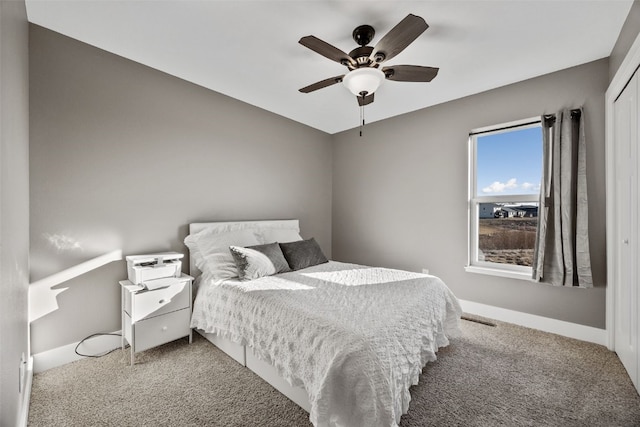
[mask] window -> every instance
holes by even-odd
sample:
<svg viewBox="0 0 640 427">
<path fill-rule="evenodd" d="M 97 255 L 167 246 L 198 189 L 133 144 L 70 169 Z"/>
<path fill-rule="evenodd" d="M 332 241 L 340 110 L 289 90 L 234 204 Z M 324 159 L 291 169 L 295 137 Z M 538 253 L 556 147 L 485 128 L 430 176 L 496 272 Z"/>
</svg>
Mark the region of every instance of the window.
<svg viewBox="0 0 640 427">
<path fill-rule="evenodd" d="M 535 118 L 471 131 L 469 142 L 469 261 L 466 271 L 520 278 L 531 278 L 538 217 L 538 207 L 541 178 L 543 145 L 540 119 Z"/>
</svg>

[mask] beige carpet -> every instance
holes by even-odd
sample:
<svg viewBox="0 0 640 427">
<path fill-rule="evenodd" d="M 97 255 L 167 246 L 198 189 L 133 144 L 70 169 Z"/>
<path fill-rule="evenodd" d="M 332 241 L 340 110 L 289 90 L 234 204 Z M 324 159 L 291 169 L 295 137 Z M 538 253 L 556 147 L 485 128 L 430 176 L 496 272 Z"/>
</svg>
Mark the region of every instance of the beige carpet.
<svg viewBox="0 0 640 427">
<path fill-rule="evenodd" d="M 400 427 L 447 426 L 640 426 L 640 399 L 615 354 L 600 346 L 499 322 L 493 327 L 470 321 L 462 321 L 462 335 L 438 353 L 438 360 L 425 368 L 418 385 L 412 388 L 412 400 L 409 412 L 402 417 Z M 195 333 L 191 346 L 184 339 L 138 354 L 135 367 L 127 366 L 128 354 L 119 350 L 102 358 L 81 360 L 34 376 L 28 426 L 310 426 L 308 414 L 248 370 L 242 367 Z"/>
</svg>

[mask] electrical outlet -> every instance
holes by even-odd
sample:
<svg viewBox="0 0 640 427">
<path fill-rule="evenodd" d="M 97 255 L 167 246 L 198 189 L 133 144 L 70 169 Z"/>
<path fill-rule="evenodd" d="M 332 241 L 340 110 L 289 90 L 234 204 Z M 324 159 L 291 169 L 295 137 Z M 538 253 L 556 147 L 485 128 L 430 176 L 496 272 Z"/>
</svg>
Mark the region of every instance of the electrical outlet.
<svg viewBox="0 0 640 427">
<path fill-rule="evenodd" d="M 422 271 L 423 274 L 429 274 L 429 269 L 425 268 L 423 268 Z"/>
<path fill-rule="evenodd" d="M 22 391 L 25 381 L 26 367 L 27 361 L 24 353 L 22 353 L 21 356 L 19 367 L 19 393 L 22 393 Z"/>
</svg>

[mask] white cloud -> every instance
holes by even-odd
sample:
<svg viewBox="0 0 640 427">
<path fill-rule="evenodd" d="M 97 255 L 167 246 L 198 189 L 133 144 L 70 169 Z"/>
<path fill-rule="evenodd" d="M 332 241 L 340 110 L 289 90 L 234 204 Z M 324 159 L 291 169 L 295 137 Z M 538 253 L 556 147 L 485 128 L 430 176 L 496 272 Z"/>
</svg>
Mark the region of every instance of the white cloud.
<svg viewBox="0 0 640 427">
<path fill-rule="evenodd" d="M 528 182 L 524 182 L 526 183 L 521 184 L 521 188 L 525 190 L 530 190 L 534 188 L 536 186 L 533 184 Z"/>
<path fill-rule="evenodd" d="M 516 178 L 512 178 L 505 182 L 495 181 L 490 185 L 486 187 L 482 188 L 482 192 L 486 194 L 490 194 L 503 193 L 508 192 L 513 193 L 517 190 L 521 190 L 522 193 L 526 194 L 535 193 L 540 190 L 540 185 L 527 182 L 520 184 L 519 185 Z"/>
<path fill-rule="evenodd" d="M 490 185 L 482 189 L 482 193 L 502 193 L 508 190 L 512 190 L 518 188 L 517 179 L 515 178 L 511 178 L 505 183 L 497 181 L 494 182 Z"/>
<path fill-rule="evenodd" d="M 540 184 L 535 184 L 527 182 L 526 182 L 521 185 L 521 187 L 525 192 L 530 193 L 538 193 L 540 190 Z"/>
</svg>

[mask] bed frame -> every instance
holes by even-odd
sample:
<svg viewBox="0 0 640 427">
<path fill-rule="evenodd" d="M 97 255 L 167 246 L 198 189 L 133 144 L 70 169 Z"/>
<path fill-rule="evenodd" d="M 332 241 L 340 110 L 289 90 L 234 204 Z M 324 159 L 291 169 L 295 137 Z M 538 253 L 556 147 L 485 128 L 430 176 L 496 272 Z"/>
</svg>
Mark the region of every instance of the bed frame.
<svg viewBox="0 0 640 427">
<path fill-rule="evenodd" d="M 209 333 L 196 329 L 198 333 L 232 358 L 255 373 L 295 403 L 310 413 L 310 405 L 308 395 L 304 389 L 300 387 L 294 387 L 279 375 L 274 367 L 270 364 L 258 358 L 251 347 L 241 345 L 218 335 Z M 299 231 L 299 220 L 270 220 L 268 221 L 217 222 L 197 223 L 189 224 L 189 233 L 194 234 L 206 228 L 226 226 L 232 224 L 245 224 L 249 226 L 253 225 L 278 227 L 293 228 Z M 190 275 L 197 278 L 201 273 L 193 261 L 190 256 Z"/>
</svg>

